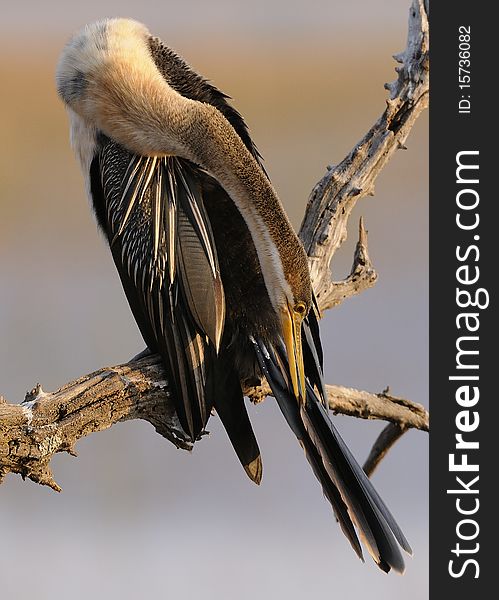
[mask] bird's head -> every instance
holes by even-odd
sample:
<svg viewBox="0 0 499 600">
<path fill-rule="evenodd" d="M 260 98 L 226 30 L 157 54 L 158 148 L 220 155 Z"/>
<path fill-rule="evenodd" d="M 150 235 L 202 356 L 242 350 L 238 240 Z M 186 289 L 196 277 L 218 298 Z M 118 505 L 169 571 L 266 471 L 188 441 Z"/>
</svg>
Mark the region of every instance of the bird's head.
<svg viewBox="0 0 499 600">
<path fill-rule="evenodd" d="M 69 109 L 72 119 L 75 113 L 88 125 L 103 133 L 136 154 L 152 156 L 164 156 L 170 154 L 178 154 L 185 145 L 180 142 L 177 135 L 171 131 L 171 124 L 188 110 L 180 101 L 182 97 L 170 87 L 158 69 L 152 57 L 150 47 L 151 35 L 144 25 L 131 19 L 113 18 L 98 21 L 85 27 L 74 35 L 65 46 L 58 63 L 56 74 L 56 82 L 59 95 Z"/>
<path fill-rule="evenodd" d="M 94 90 L 91 89 L 99 77 L 105 77 L 111 66 L 121 60 L 122 62 L 135 54 L 140 54 L 140 50 L 147 48 L 145 42 L 149 33 L 145 26 L 138 22 L 130 19 L 113 18 L 101 20 L 86 26 L 72 36 L 66 45 L 60 57 L 56 72 L 56 82 L 59 95 L 68 106 L 77 112 L 83 112 L 89 108 L 85 106 Z"/>
</svg>

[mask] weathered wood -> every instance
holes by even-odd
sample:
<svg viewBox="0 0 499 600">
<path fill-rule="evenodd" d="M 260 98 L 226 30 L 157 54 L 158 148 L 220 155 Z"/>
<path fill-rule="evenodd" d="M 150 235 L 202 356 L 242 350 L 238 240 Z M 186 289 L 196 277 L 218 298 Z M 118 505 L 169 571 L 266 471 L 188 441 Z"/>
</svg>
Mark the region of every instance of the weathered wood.
<svg viewBox="0 0 499 600">
<path fill-rule="evenodd" d="M 192 447 L 186 440 L 169 397 L 168 383 L 158 357 L 152 356 L 132 363 L 104 368 L 69 383 L 56 392 L 46 394 L 38 384 L 27 396 L 21 405 L 0 403 L 0 481 L 7 472 L 16 473 L 57 490 L 59 489 L 50 472 L 49 463 L 54 453 L 65 451 L 73 454 L 75 443 L 88 434 L 106 429 L 118 422 L 133 419 L 143 419 L 149 421 L 159 433 L 179 447 L 188 449 Z"/>
<path fill-rule="evenodd" d="M 367 240 L 362 234 L 362 224 L 359 242 L 362 246 L 362 252 L 357 248 L 351 275 L 343 282 L 331 282 L 330 263 L 335 253 L 347 238 L 347 224 L 352 210 L 359 199 L 374 194 L 375 180 L 397 149 L 403 148 L 408 135 L 419 114 L 428 106 L 429 92 L 429 40 L 428 17 L 423 0 L 414 0 L 410 9 L 407 49 L 393 58 L 400 64 L 396 69 L 399 77 L 392 83 L 384 85 L 390 92 L 385 111 L 369 131 L 340 164 L 329 170 L 312 190 L 299 234 L 309 257 L 309 263 L 315 291 L 321 310 L 331 308 L 345 299 L 374 285 L 376 274 L 368 257 Z"/>
<path fill-rule="evenodd" d="M 365 473 L 370 477 L 390 449 L 395 443 L 406 431 L 406 427 L 397 423 L 391 422 L 383 429 L 374 443 L 369 455 L 363 466 Z"/>
<path fill-rule="evenodd" d="M 159 356 L 151 355 L 125 364 L 104 368 L 69 383 L 54 393 L 45 393 L 38 384 L 26 397 L 21 405 L 0 403 L 0 479 L 9 472 L 17 473 L 38 483 L 60 490 L 51 473 L 49 463 L 55 453 L 64 451 L 73 454 L 76 441 L 91 433 L 109 428 L 116 422 L 142 418 L 152 424 L 159 433 L 180 448 L 191 449 L 192 445 L 187 441 L 169 398 L 168 384 Z M 331 411 L 366 419 L 384 419 L 407 427 L 428 430 L 428 414 L 421 405 L 385 394 L 373 394 L 339 386 L 327 386 L 329 404 Z M 246 389 L 246 393 L 253 401 L 259 401 L 272 393 L 267 386 Z"/>
</svg>

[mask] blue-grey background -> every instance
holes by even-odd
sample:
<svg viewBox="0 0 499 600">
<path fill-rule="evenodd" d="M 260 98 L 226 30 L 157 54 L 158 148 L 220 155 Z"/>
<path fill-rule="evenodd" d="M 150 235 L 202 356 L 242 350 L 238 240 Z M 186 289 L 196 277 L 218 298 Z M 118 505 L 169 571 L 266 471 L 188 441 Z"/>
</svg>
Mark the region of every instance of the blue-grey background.
<svg viewBox="0 0 499 600">
<path fill-rule="evenodd" d="M 47 1 L 2 4 L 0 27 L 0 130 L 0 392 L 11 401 L 21 401 L 26 390 L 39 381 L 47 391 L 96 368 L 126 360 L 143 348 L 105 244 L 97 231 L 84 194 L 81 176 L 69 146 L 67 119 L 54 91 L 53 74 L 58 55 L 69 34 L 83 24 L 104 16 L 131 16 L 142 21 L 235 100 L 266 160 L 266 167 L 296 227 L 300 223 L 308 193 L 329 164 L 340 161 L 383 111 L 386 95 L 382 84 L 395 78 L 393 54 L 405 48 L 408 0 L 291 1 L 171 1 L 90 0 L 84 3 Z M 251 484 L 240 467 L 216 417 L 209 422 L 211 434 L 189 454 L 175 449 L 144 422 L 125 423 L 79 442 L 77 459 L 62 454 L 53 461 L 54 476 L 63 489 L 61 495 L 11 475 L 0 488 L 0 596 L 17 600 L 160 597 L 224 599 L 330 597 L 384 599 L 426 599 L 428 582 L 427 435 L 409 431 L 384 461 L 373 479 L 416 551 L 403 577 L 381 573 L 369 559 L 362 566 L 342 535 L 296 442 L 271 399 L 249 411 L 264 455 L 264 480 L 259 488 Z M 344 277 L 350 268 L 359 215 L 365 215 L 371 254 L 380 276 L 377 286 L 327 314 L 322 325 L 327 381 L 377 392 L 389 385 L 393 393 L 427 403 L 427 117 L 423 114 L 407 141 L 408 151 L 399 151 L 378 180 L 375 196 L 357 205 L 347 242 L 332 264 L 336 278 Z M 334 419 L 357 456 L 363 461 L 382 424 L 338 417 Z"/>
</svg>

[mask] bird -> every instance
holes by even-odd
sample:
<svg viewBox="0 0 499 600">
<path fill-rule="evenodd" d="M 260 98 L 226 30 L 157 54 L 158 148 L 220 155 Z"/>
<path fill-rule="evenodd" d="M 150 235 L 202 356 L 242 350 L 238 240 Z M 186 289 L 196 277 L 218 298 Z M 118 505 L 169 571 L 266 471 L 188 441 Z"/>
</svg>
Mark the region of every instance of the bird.
<svg viewBox="0 0 499 600">
<path fill-rule="evenodd" d="M 73 35 L 62 51 L 56 70 L 56 88 L 69 114 L 71 143 L 79 161 L 98 224 L 110 248 L 128 302 L 149 351 L 159 354 L 170 382 L 175 409 L 187 439 L 195 443 L 202 435 L 213 411 L 219 416 L 238 458 L 250 479 L 259 485 L 262 475 L 262 458 L 244 401 L 245 384 L 266 378 L 279 407 L 298 440 L 345 536 L 360 559 L 364 561 L 362 543 L 382 571 L 404 572 L 403 552 L 413 553 L 401 529 L 334 426 L 328 414 L 319 326 L 319 309 L 313 293 L 306 253 L 288 218 L 264 168 L 262 158 L 240 113 L 230 104 L 229 97 L 204 78 L 142 24 L 132 19 L 108 18 L 88 25 Z"/>
</svg>

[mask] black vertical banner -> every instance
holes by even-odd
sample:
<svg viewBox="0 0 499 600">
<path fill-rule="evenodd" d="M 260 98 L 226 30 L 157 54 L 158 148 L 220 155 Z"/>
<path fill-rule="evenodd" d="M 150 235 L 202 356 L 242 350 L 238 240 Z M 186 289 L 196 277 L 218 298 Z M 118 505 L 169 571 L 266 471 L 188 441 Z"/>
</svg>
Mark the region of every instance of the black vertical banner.
<svg viewBox="0 0 499 600">
<path fill-rule="evenodd" d="M 493 488 L 497 487 L 499 435 L 497 406 L 499 372 L 497 339 L 499 332 L 494 284 L 498 276 L 498 210 L 497 191 L 492 190 L 493 172 L 498 173 L 497 150 L 491 151 L 498 133 L 495 91 L 498 53 L 492 28 L 495 21 L 483 2 L 431 2 L 430 19 L 431 65 L 430 136 L 430 349 L 431 450 L 430 481 L 430 598 L 477 599 L 497 596 L 495 556 L 498 527 L 497 511 L 499 499 Z"/>
</svg>

